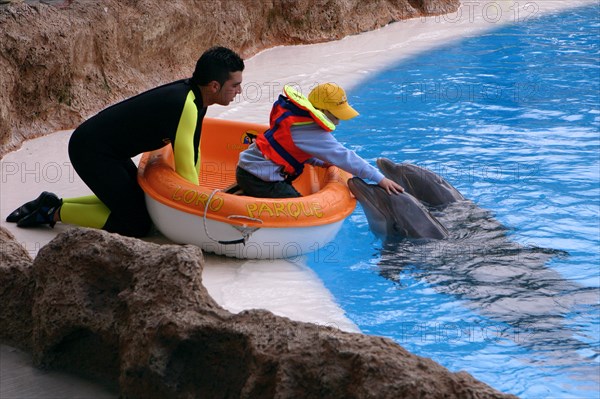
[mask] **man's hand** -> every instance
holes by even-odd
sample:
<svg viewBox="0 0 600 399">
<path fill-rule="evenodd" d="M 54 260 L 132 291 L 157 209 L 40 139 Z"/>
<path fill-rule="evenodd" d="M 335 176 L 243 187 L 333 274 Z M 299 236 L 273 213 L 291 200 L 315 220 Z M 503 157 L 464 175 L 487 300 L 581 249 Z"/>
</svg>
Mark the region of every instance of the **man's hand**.
<svg viewBox="0 0 600 399">
<path fill-rule="evenodd" d="M 378 184 L 378 185 L 386 190 L 390 195 L 392 194 L 396 194 L 403 193 L 404 191 L 403 187 L 398 184 L 395 182 L 389 179 L 384 177 Z"/>
</svg>

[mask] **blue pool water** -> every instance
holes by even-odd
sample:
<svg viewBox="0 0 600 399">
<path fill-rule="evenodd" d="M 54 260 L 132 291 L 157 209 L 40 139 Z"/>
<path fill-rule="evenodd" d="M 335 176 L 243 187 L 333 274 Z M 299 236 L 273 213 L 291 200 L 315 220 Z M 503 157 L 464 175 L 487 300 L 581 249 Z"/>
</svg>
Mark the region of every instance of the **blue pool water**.
<svg viewBox="0 0 600 399">
<path fill-rule="evenodd" d="M 599 309 L 600 263 L 600 8 L 598 4 L 503 27 L 478 37 L 472 37 L 403 62 L 371 78 L 349 93 L 350 101 L 362 115 L 339 126 L 336 137 L 372 163 L 381 156 L 400 162 L 414 163 L 439 173 L 474 203 L 469 230 L 452 218 L 452 208 L 440 216 L 456 235 L 451 239 L 434 244 L 401 243 L 385 247 L 370 232 L 362 208 L 357 208 L 333 243 L 309 256 L 309 265 L 317 272 L 349 316 L 366 333 L 390 337 L 414 353 L 431 358 L 454 371 L 465 370 L 498 389 L 527 398 L 598 398 L 600 385 L 600 313 Z M 502 233 L 490 240 L 478 230 L 491 224 Z"/>
</svg>

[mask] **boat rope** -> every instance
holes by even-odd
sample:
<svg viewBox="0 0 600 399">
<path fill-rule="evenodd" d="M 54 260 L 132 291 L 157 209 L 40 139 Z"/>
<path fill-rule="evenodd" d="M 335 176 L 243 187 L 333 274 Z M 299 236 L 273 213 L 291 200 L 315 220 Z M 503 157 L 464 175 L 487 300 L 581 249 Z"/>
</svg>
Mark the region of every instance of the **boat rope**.
<svg viewBox="0 0 600 399">
<path fill-rule="evenodd" d="M 209 197 L 206 202 L 203 216 L 203 220 L 204 230 L 207 237 L 214 242 L 224 245 L 239 244 L 245 244 L 250 236 L 252 234 L 260 228 L 243 228 L 241 229 L 235 226 L 231 226 L 238 230 L 242 234 L 242 238 L 235 240 L 225 241 L 216 239 L 211 236 L 208 230 L 207 223 L 207 215 L 209 210 L 209 206 L 214 196 L 218 192 L 223 191 L 219 189 L 214 189 Z M 244 219 L 256 222 L 263 223 L 261 219 L 254 218 L 242 215 L 229 215 L 227 219 Z"/>
<path fill-rule="evenodd" d="M 244 219 L 256 222 L 262 223 L 264 222 L 260 219 L 247 216 L 243 215 L 229 215 L 228 218 L 231 219 L 236 219 L 236 218 L 240 219 Z"/>
</svg>

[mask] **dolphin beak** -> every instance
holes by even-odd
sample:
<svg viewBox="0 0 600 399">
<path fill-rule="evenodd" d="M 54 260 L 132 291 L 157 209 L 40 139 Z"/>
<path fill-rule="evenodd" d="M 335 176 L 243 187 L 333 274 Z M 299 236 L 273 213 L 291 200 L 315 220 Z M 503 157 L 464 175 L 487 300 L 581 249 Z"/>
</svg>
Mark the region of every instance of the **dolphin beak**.
<svg viewBox="0 0 600 399">
<path fill-rule="evenodd" d="M 382 202 L 378 198 L 380 196 L 384 198 L 388 196 L 387 192 L 382 188 L 377 185 L 369 184 L 363 180 L 357 177 L 352 177 L 354 178 L 349 179 L 347 183 L 349 188 L 351 192 L 361 204 L 370 203 L 377 204 Z M 377 208 L 378 212 L 382 212 L 382 209 Z"/>
<path fill-rule="evenodd" d="M 369 185 L 361 179 L 357 177 L 353 177 L 347 181 L 348 186 L 351 192 L 359 201 L 371 195 L 370 194 Z"/>
<path fill-rule="evenodd" d="M 378 158 L 376 162 L 377 165 L 380 170 L 384 176 L 390 179 L 395 181 L 394 177 L 392 172 L 394 167 L 396 164 L 392 161 L 390 159 L 384 158 Z"/>
<path fill-rule="evenodd" d="M 381 167 L 386 165 L 387 164 L 391 163 L 391 161 L 389 159 L 385 158 L 378 158 L 376 161 L 377 166 L 381 168 Z"/>
</svg>

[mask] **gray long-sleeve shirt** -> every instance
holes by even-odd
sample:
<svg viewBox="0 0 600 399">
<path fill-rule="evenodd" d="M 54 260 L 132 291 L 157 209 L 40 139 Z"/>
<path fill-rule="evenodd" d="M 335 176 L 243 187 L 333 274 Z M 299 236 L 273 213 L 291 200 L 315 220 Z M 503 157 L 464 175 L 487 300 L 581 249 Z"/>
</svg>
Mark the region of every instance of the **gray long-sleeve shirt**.
<svg viewBox="0 0 600 399">
<path fill-rule="evenodd" d="M 292 126 L 291 131 L 293 141 L 298 148 L 313 156 L 306 162 L 320 167 L 325 163 L 333 164 L 346 171 L 365 180 L 369 180 L 379 183 L 384 177 L 378 169 L 370 165 L 353 151 L 346 148 L 340 143 L 335 138 L 330 132 L 326 132 L 315 123 Z M 238 166 L 265 181 L 284 181 L 283 167 L 265 158 L 256 144 L 251 144 L 249 148 L 240 154 Z"/>
</svg>

